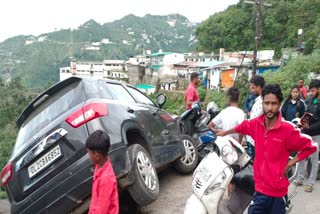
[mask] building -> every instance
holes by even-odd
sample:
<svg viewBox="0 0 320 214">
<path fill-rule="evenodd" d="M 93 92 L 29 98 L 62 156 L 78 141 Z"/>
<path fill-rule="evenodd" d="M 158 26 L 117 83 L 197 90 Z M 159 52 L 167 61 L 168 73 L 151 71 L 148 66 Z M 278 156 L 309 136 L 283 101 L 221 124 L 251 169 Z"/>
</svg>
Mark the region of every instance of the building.
<svg viewBox="0 0 320 214">
<path fill-rule="evenodd" d="M 187 53 L 185 57 L 186 62 L 201 62 L 218 61 L 219 59 L 219 55 L 213 53 L 209 54 L 202 52 L 198 52 L 196 53 Z"/>
<path fill-rule="evenodd" d="M 104 69 L 107 74 L 108 77 L 114 79 L 126 79 L 128 78 L 127 73 L 127 69 L 125 64 L 125 60 L 105 60 L 103 61 L 104 67 Z"/>
<path fill-rule="evenodd" d="M 71 61 L 70 63 L 70 67 L 66 67 L 60 68 L 60 81 L 61 81 L 72 76 L 92 77 L 104 79 L 114 79 L 122 81 L 127 81 L 128 77 L 127 74 L 127 70 L 125 66 L 124 60 L 105 60 L 103 61 Z"/>
<path fill-rule="evenodd" d="M 157 53 L 150 54 L 151 68 L 153 72 L 153 75 L 161 77 L 162 76 L 177 76 L 177 72 L 174 68 L 174 64 L 181 63 L 179 62 L 184 62 L 185 60 L 184 54 L 179 53 L 167 52 L 162 52 L 161 50 Z"/>
<path fill-rule="evenodd" d="M 132 57 L 131 57 L 124 63 L 126 63 L 127 73 L 129 81 L 129 84 L 133 85 L 142 84 L 145 75 L 151 75 L 150 62 L 150 58 L 144 55 L 140 55 Z"/>
</svg>

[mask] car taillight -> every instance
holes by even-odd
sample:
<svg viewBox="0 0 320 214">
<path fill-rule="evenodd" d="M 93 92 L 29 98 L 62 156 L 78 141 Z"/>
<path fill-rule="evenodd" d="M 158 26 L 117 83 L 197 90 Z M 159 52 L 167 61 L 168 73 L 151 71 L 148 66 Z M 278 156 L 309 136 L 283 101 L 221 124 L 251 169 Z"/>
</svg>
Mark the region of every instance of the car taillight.
<svg viewBox="0 0 320 214">
<path fill-rule="evenodd" d="M 6 185 L 10 180 L 12 176 L 12 163 L 10 163 L 2 170 L 1 177 L 2 186 L 6 186 Z"/>
<path fill-rule="evenodd" d="M 105 103 L 101 103 L 93 102 L 87 104 L 80 109 L 75 112 L 66 119 L 66 122 L 74 128 L 80 127 L 82 125 L 94 119 L 99 117 L 108 115 L 107 104 Z"/>
</svg>

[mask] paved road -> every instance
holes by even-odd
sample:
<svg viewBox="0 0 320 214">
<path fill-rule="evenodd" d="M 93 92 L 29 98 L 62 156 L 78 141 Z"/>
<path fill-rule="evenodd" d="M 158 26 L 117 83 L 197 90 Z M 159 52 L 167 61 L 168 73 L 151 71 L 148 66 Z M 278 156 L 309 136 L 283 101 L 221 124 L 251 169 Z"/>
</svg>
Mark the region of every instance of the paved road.
<svg viewBox="0 0 320 214">
<path fill-rule="evenodd" d="M 192 175 L 183 176 L 177 173 L 173 170 L 170 169 L 160 176 L 159 175 L 160 183 L 160 195 L 158 199 L 153 203 L 146 207 L 142 208 L 141 213 L 144 214 L 176 214 L 183 213 L 184 206 L 187 199 L 190 195 L 192 190 L 191 189 Z M 293 200 L 294 207 L 290 214 L 310 214 L 319 213 L 320 207 L 320 181 L 317 181 L 314 187 L 314 191 L 312 193 L 308 193 L 304 192 L 303 186 L 298 188 L 298 193 Z"/>
<path fill-rule="evenodd" d="M 0 200 L 0 214 L 5 214 L 10 213 L 9 204 L 10 203 L 6 200 Z"/>
<path fill-rule="evenodd" d="M 192 191 L 191 187 L 192 175 L 183 175 L 176 173 L 173 169 L 168 169 L 159 175 L 160 185 L 160 195 L 158 199 L 153 203 L 148 206 L 142 208 L 140 212 L 142 214 L 178 214 L 183 213 L 184 206 L 187 199 L 190 195 Z M 293 210 L 290 214 L 310 214 L 319 213 L 320 207 L 320 181 L 316 181 L 315 188 L 312 193 L 307 193 L 303 191 L 303 187 L 298 187 L 298 193 L 293 200 L 294 206 Z M 0 199 L 0 214 L 5 214 L 9 213 L 8 202 Z"/>
</svg>

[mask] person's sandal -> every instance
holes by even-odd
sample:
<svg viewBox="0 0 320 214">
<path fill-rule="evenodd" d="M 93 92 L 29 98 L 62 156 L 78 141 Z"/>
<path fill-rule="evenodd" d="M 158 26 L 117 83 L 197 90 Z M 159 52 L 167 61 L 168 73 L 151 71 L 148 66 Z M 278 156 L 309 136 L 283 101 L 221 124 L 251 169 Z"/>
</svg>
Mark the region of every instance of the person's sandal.
<svg viewBox="0 0 320 214">
<path fill-rule="evenodd" d="M 304 192 L 312 192 L 313 188 L 311 185 L 306 185 L 304 190 L 306 191 Z"/>
<path fill-rule="evenodd" d="M 298 180 L 294 180 L 294 184 L 297 186 L 303 186 L 303 182 Z"/>
</svg>

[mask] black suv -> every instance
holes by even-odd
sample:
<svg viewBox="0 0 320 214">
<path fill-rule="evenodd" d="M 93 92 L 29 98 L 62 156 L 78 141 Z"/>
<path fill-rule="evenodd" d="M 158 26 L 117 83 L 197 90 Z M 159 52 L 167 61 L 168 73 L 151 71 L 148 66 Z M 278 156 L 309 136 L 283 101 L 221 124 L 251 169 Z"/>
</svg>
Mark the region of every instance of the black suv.
<svg viewBox="0 0 320 214">
<path fill-rule="evenodd" d="M 8 164 L 1 173 L 2 183 L 6 190 L 11 206 L 11 213 L 66 213 L 87 206 L 91 192 L 93 168 L 86 151 L 85 142 L 88 136 L 96 130 L 104 130 L 110 136 L 111 144 L 109 155 L 118 181 L 119 190 L 126 189 L 138 205 L 146 205 L 157 199 L 159 192 L 159 182 L 155 169 L 172 163 L 178 171 L 184 173 L 191 172 L 196 166 L 198 158 L 194 142 L 190 137 L 180 134 L 179 119 L 160 109 L 167 98 L 163 95 L 157 97 L 158 105 L 134 87 L 116 81 L 87 78 L 71 77 L 53 86 L 41 94 L 30 103 L 20 116 L 17 122 L 19 131 L 11 157 Z"/>
</svg>

